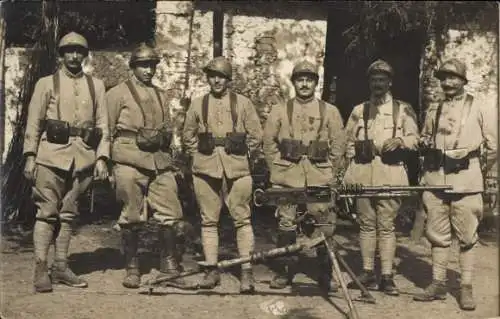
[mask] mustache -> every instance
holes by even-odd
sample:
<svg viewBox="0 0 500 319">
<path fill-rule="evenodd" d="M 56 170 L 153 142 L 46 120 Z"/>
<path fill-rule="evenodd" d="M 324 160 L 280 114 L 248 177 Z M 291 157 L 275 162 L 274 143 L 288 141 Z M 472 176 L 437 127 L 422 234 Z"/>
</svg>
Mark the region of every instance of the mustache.
<svg viewBox="0 0 500 319">
<path fill-rule="evenodd" d="M 446 90 L 447 89 L 456 89 L 456 87 L 452 85 L 442 85 L 442 88 Z"/>
</svg>

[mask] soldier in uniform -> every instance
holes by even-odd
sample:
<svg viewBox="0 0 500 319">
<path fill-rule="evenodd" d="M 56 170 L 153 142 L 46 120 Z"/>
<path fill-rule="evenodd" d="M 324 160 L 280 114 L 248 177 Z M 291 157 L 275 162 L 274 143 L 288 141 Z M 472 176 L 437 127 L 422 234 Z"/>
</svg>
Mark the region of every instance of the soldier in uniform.
<svg viewBox="0 0 500 319">
<path fill-rule="evenodd" d="M 229 61 L 223 57 L 216 57 L 204 69 L 211 92 L 194 100 L 187 112 L 183 133 L 183 141 L 187 153 L 191 158 L 194 190 L 201 212 L 201 237 L 206 263 L 211 266 L 218 262 L 218 224 L 221 209 L 224 201 L 235 224 L 238 250 L 241 257 L 249 256 L 254 248 L 254 236 L 251 221 L 250 201 L 252 194 L 252 178 L 250 174 L 249 161 L 252 162 L 261 147 L 262 135 L 262 128 L 253 103 L 247 98 L 228 89 L 228 85 L 232 78 L 232 67 Z M 242 264 L 241 270 L 240 293 L 250 293 L 254 291 L 254 281 L 251 264 Z M 200 288 L 212 289 L 220 283 L 220 275 L 214 267 L 208 267 L 204 277 L 199 284 Z"/>
<path fill-rule="evenodd" d="M 74 287 L 87 288 L 87 282 L 75 275 L 68 266 L 68 251 L 74 222 L 78 214 L 78 199 L 90 185 L 93 177 L 97 179 L 108 179 L 107 162 L 109 151 L 108 120 L 106 111 L 104 82 L 99 79 L 83 74 L 82 63 L 89 51 L 87 41 L 82 35 L 72 32 L 62 37 L 58 47 L 63 66 L 52 75 L 41 78 L 36 84 L 29 107 L 27 125 L 24 140 L 24 155 L 26 159 L 24 174 L 27 179 L 34 182 L 33 196 L 37 211 L 33 237 L 36 262 L 34 280 L 34 287 L 37 292 L 52 292 L 52 284 L 61 283 Z M 47 256 L 50 244 L 55 236 L 55 257 L 50 278 L 48 273 Z"/>
<path fill-rule="evenodd" d="M 347 142 L 346 157 L 348 165 L 343 181 L 348 184 L 355 183 L 366 185 L 410 185 L 405 167 L 405 158 L 411 150 L 416 150 L 418 142 L 418 130 L 415 112 L 408 103 L 394 99 L 390 91 L 392 83 L 393 69 L 388 63 L 382 60 L 377 60 L 369 66 L 367 73 L 371 95 L 369 100 L 354 107 L 346 126 Z M 360 244 L 363 266 L 363 271 L 358 279 L 369 289 L 377 289 L 377 280 L 374 270 L 374 261 L 378 242 L 381 264 L 381 277 L 379 289 L 389 295 L 399 295 L 398 290 L 394 282 L 392 271 L 396 247 L 396 242 L 394 221 L 401 203 L 399 199 L 364 199 L 357 199 L 357 208 L 360 215 Z M 355 288 L 352 282 L 349 286 Z"/>
<path fill-rule="evenodd" d="M 453 233 L 460 245 L 459 258 L 461 276 L 460 307 L 464 310 L 474 310 L 476 306 L 473 297 L 472 283 L 474 259 L 474 248 L 478 240 L 477 228 L 483 212 L 483 179 L 480 163 L 480 146 L 484 145 L 487 156 L 487 171 L 497 163 L 497 108 L 465 91 L 464 86 L 467 82 L 466 67 L 462 62 L 455 58 L 445 62 L 435 75 L 440 79 L 445 98 L 439 105 L 431 107 L 427 112 L 421 136 L 424 157 L 423 168 L 423 185 L 452 185 L 454 190 L 443 192 L 423 192 L 423 201 L 427 216 L 426 235 L 432 246 L 433 281 L 424 291 L 413 298 L 417 301 L 444 300 L 447 292 L 446 281 L 446 273 Z"/>
<path fill-rule="evenodd" d="M 316 99 L 314 95 L 319 78 L 317 66 L 307 61 L 301 61 L 294 66 L 291 78 L 297 96 L 284 104 L 274 106 L 268 119 L 265 123 L 263 145 L 265 158 L 270 171 L 270 183 L 275 187 L 296 187 L 329 185 L 334 179 L 340 166 L 345 144 L 342 118 L 336 107 L 323 101 Z M 282 247 L 296 243 L 296 221 L 297 207 L 293 205 L 280 205 L 277 209 L 279 227 L 277 237 L 277 246 Z M 307 211 L 320 223 L 330 223 L 332 226 L 321 226 L 320 229 L 330 241 L 333 235 L 336 219 L 336 215 L 328 203 L 312 203 L 307 205 Z M 338 288 L 336 282 L 332 282 L 332 266 L 325 245 L 317 248 L 317 258 L 320 265 L 318 283 L 325 291 L 334 291 Z M 276 273 L 269 286 L 274 289 L 282 289 L 292 284 L 294 275 L 294 260 L 285 257 L 278 260 Z"/>
<path fill-rule="evenodd" d="M 116 196 L 122 207 L 118 223 L 121 229 L 123 249 L 125 257 L 126 275 L 122 284 L 128 288 L 138 288 L 140 283 L 139 260 L 138 256 L 139 232 L 148 219 L 148 211 L 152 210 L 152 216 L 159 225 L 158 236 L 161 248 L 160 257 L 160 275 L 176 275 L 181 271 L 180 260 L 182 256 L 176 253 L 179 230 L 181 230 L 183 213 L 179 199 L 171 148 L 173 125 L 170 116 L 170 111 L 164 93 L 151 82 L 161 58 L 153 48 L 141 43 L 132 53 L 129 63 L 133 73 L 131 77 L 108 91 L 107 98 L 110 133 L 112 137 L 111 155 L 116 192 Z M 180 288 L 190 288 L 182 278 L 167 283 Z"/>
</svg>

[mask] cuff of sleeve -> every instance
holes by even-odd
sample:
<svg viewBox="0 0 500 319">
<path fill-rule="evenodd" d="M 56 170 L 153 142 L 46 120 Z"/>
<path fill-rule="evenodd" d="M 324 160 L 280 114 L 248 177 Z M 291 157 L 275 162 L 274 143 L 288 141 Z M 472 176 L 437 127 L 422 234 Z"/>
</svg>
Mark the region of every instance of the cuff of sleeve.
<svg viewBox="0 0 500 319">
<path fill-rule="evenodd" d="M 96 161 L 101 160 L 106 161 L 104 162 L 108 162 L 109 158 L 108 156 L 102 155 L 98 157 Z"/>
<path fill-rule="evenodd" d="M 36 156 L 36 153 L 31 151 L 26 152 L 24 153 L 24 157 L 26 158 L 30 156 Z"/>
</svg>

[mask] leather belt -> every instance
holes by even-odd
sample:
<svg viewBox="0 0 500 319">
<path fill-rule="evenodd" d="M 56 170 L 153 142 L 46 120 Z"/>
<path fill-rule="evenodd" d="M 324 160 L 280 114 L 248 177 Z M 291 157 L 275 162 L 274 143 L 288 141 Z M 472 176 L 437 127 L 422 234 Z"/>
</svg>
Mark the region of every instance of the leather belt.
<svg viewBox="0 0 500 319">
<path fill-rule="evenodd" d="M 466 157 L 467 158 L 472 159 L 470 158 L 480 157 L 481 155 L 480 149 L 478 149 L 480 148 L 476 149 L 468 153 Z"/>
<path fill-rule="evenodd" d="M 115 133 L 115 137 L 120 137 L 131 138 L 135 139 L 137 135 L 137 132 L 128 130 L 119 130 Z"/>
<path fill-rule="evenodd" d="M 226 138 L 222 137 L 214 137 L 214 145 L 217 146 L 225 146 L 225 144 Z"/>
<path fill-rule="evenodd" d="M 79 137 L 83 136 L 86 130 L 88 130 L 89 129 L 85 128 L 69 126 L 69 135 L 75 137 Z"/>
</svg>

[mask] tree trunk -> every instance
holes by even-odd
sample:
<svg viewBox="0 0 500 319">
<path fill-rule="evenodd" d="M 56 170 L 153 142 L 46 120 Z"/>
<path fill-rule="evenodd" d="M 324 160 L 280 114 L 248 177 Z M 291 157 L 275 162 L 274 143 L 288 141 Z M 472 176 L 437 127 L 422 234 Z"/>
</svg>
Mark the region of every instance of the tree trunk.
<svg viewBox="0 0 500 319">
<path fill-rule="evenodd" d="M 32 50 L 31 60 L 29 64 L 26 68 L 22 86 L 19 93 L 20 113 L 17 118 L 16 124 L 5 162 L 2 171 L 2 209 L 2 222 L 9 222 L 20 223 L 28 227 L 33 225 L 35 215 L 33 202 L 30 200 L 31 196 L 31 189 L 32 185 L 23 177 L 24 161 L 23 150 L 24 138 L 29 104 L 33 93 L 36 82 L 42 77 L 52 73 L 55 69 L 57 53 L 58 13 L 59 1 L 52 1 L 44 0 L 41 4 L 42 11 L 41 30 L 41 35 L 38 41 Z"/>
<path fill-rule="evenodd" d="M 5 94 L 4 71 L 5 45 L 6 41 L 5 38 L 6 34 L 5 11 L 5 4 L 1 2 L 0 7 L 0 157 L 1 155 L 0 163 L 4 164 L 3 163 L 4 146 L 5 126 Z"/>
</svg>

